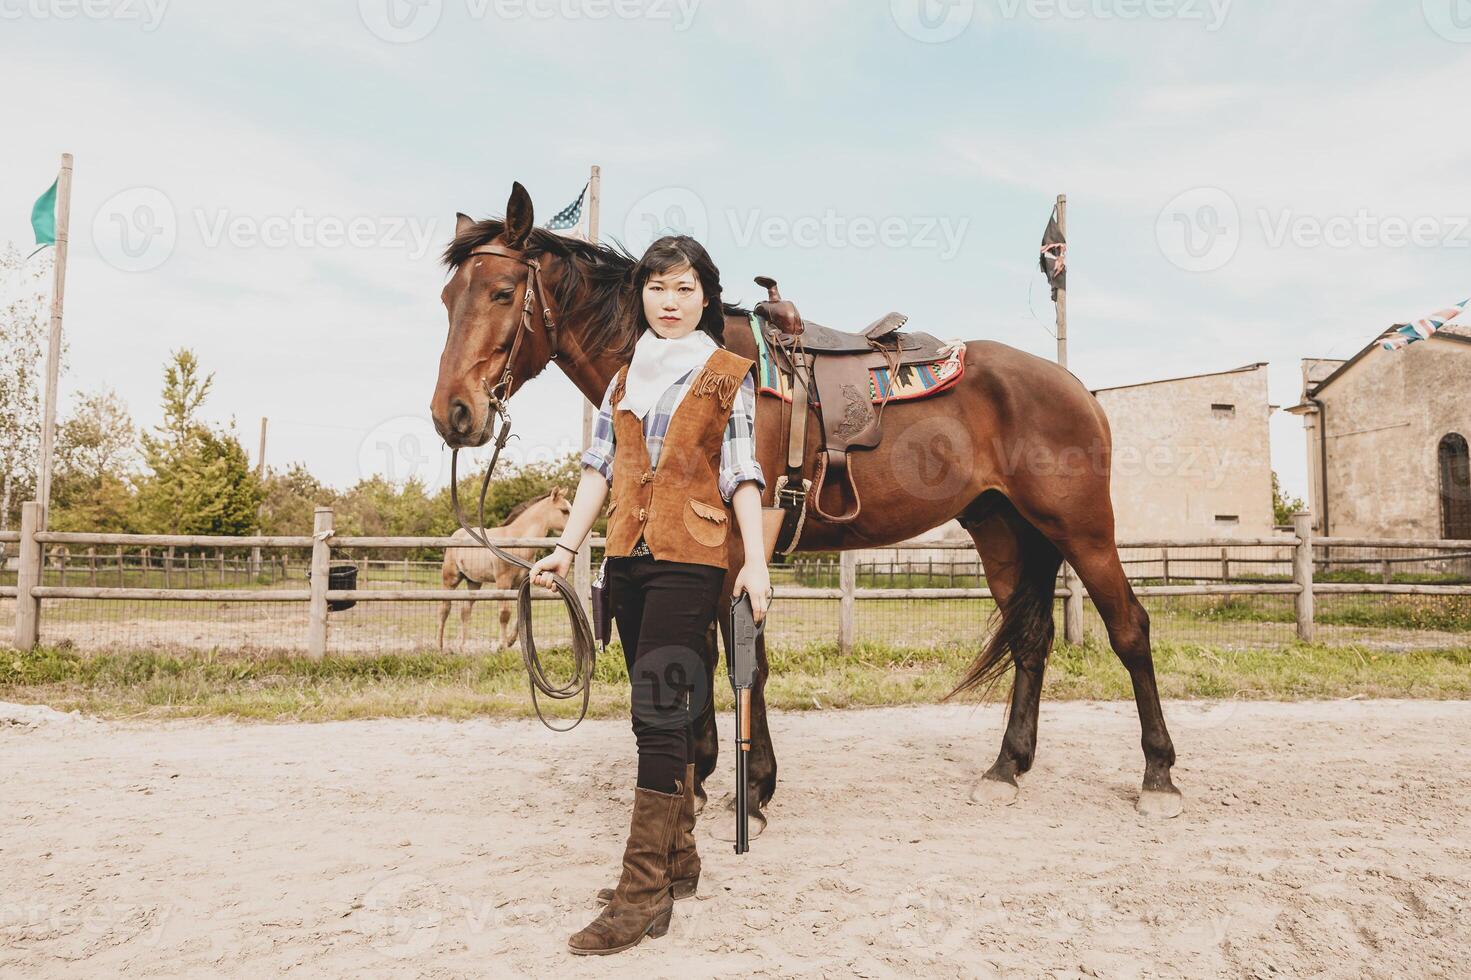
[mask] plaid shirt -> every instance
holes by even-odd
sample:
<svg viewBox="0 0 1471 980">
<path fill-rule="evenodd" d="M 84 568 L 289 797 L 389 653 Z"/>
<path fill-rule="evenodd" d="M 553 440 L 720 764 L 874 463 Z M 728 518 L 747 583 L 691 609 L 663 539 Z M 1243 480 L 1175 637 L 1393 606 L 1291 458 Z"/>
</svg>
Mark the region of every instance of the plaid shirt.
<svg viewBox="0 0 1471 980">
<path fill-rule="evenodd" d="M 733 404 L 723 438 L 718 485 L 722 498 L 728 502 L 741 482 L 754 480 L 763 492 L 766 485 L 762 469 L 754 454 L 754 423 L 755 389 L 752 374 L 746 373 Z M 692 369 L 668 388 L 641 421 L 651 468 L 656 467 L 664 439 L 676 408 L 685 395 L 697 369 Z M 581 464 L 599 471 L 611 485 L 612 481 L 612 463 L 615 449 L 612 411 L 609 403 L 618 378 L 616 372 L 607 388 L 593 430 L 591 444 L 581 457 Z"/>
</svg>

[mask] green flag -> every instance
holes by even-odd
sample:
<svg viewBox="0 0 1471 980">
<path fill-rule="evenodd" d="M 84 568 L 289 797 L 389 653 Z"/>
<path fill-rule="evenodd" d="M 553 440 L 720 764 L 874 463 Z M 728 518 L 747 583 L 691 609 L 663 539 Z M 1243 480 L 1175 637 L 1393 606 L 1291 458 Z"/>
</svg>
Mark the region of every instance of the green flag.
<svg viewBox="0 0 1471 980">
<path fill-rule="evenodd" d="M 54 181 L 50 188 L 36 201 L 32 211 L 31 221 L 34 231 L 38 251 L 47 245 L 54 245 L 56 240 L 56 209 L 57 181 Z"/>
</svg>

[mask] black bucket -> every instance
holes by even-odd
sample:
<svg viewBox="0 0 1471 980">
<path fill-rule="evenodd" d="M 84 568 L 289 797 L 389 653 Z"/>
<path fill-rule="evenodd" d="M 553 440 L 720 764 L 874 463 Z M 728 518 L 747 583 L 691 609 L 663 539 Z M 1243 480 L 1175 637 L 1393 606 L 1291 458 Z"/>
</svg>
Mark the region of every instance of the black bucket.
<svg viewBox="0 0 1471 980">
<path fill-rule="evenodd" d="M 328 590 L 335 591 L 356 589 L 358 568 L 355 564 L 345 563 L 340 563 L 329 566 Z M 330 611 L 342 611 L 356 606 L 356 600 L 329 600 L 326 607 Z M 307 575 L 308 582 L 311 577 L 311 572 L 308 568 Z"/>
</svg>

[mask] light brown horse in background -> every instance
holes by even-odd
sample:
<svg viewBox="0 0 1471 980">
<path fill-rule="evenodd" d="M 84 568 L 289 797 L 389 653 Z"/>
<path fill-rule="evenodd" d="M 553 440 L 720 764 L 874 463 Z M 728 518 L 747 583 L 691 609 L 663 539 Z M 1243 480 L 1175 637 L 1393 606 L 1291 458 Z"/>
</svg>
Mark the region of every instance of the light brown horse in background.
<svg viewBox="0 0 1471 980">
<path fill-rule="evenodd" d="M 1130 675 L 1141 725 L 1145 770 L 1137 808 L 1148 815 L 1170 817 L 1181 811 L 1181 798 L 1170 777 L 1175 755 L 1158 697 L 1146 611 L 1132 590 L 1118 556 L 1110 491 L 1111 435 L 1103 408 L 1079 379 L 1058 364 L 996 342 L 966 342 L 963 375 L 952 387 L 926 398 L 886 404 L 880 445 L 849 456 L 850 473 L 867 506 L 849 523 L 831 524 L 809 510 L 797 551 L 848 550 L 901 542 L 956 519 L 976 544 L 1000 620 L 951 694 L 988 685 L 1015 666 L 1006 730 L 998 757 L 972 789 L 972 799 L 1009 804 L 1034 760 L 1043 673 L 1053 640 L 1056 578 L 1064 558 L 1077 571 L 1106 628 L 1111 646 Z M 480 447 L 492 436 L 494 409 L 553 362 L 596 405 L 617 369 L 631 360 L 635 335 L 617 315 L 625 302 L 640 302 L 625 287 L 635 259 L 625 250 L 568 239 L 535 227 L 531 196 L 515 182 L 503 220 L 475 221 L 460 214 L 454 239 L 444 254 L 451 273 L 440 297 L 450 321 L 430 410 L 437 429 L 451 447 Z M 749 793 L 754 837 L 766 823 L 761 811 L 775 790 L 777 769 L 763 698 L 768 665 L 763 635 L 757 643 L 758 676 L 752 699 Z M 762 503 L 771 507 L 786 453 L 783 400 L 762 391 L 755 416 L 757 457 L 768 480 Z M 715 766 L 719 748 L 711 693 L 706 691 L 695 746 L 697 794 Z M 746 309 L 725 304 L 725 347 L 746 358 L 758 356 Z M 729 569 L 717 608 L 725 608 L 745 553 L 740 535 L 730 535 Z M 712 625 L 704 652 L 708 677 L 717 675 L 718 657 Z M 823 445 L 818 419 L 809 412 L 807 445 Z"/>
<path fill-rule="evenodd" d="M 444 589 L 455 589 L 462 580 L 470 591 L 478 591 L 485 582 L 499 589 L 517 589 L 527 570 L 500 558 L 488 549 L 478 544 L 465 547 L 447 547 L 440 570 Z M 539 498 L 523 502 L 511 510 L 503 525 L 483 531 L 488 538 L 532 538 L 549 536 L 549 532 L 564 530 L 570 510 L 570 501 L 564 488 L 555 487 L 551 492 Z M 499 639 L 491 641 L 491 652 L 512 647 L 518 640 L 519 626 L 511 600 L 497 600 L 500 624 Z M 475 601 L 461 601 L 459 650 L 463 652 Z M 439 649 L 443 651 L 445 627 L 452 603 L 447 600 L 440 603 L 438 638 Z M 506 548 L 507 552 L 534 563 L 541 548 Z M 471 534 L 463 526 L 452 533 L 451 538 L 472 542 Z"/>
</svg>

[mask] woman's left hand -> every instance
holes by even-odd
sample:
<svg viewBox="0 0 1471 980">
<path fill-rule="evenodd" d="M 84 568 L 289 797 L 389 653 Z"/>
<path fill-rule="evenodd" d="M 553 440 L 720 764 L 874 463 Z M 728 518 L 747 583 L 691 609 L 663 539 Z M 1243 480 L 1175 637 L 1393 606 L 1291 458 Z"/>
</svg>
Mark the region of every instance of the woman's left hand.
<svg viewBox="0 0 1471 980">
<path fill-rule="evenodd" d="M 743 590 L 750 595 L 754 622 L 759 624 L 763 621 L 771 600 L 772 589 L 768 567 L 763 563 L 746 563 L 739 571 L 733 587 L 733 594 L 738 596 Z"/>
</svg>

